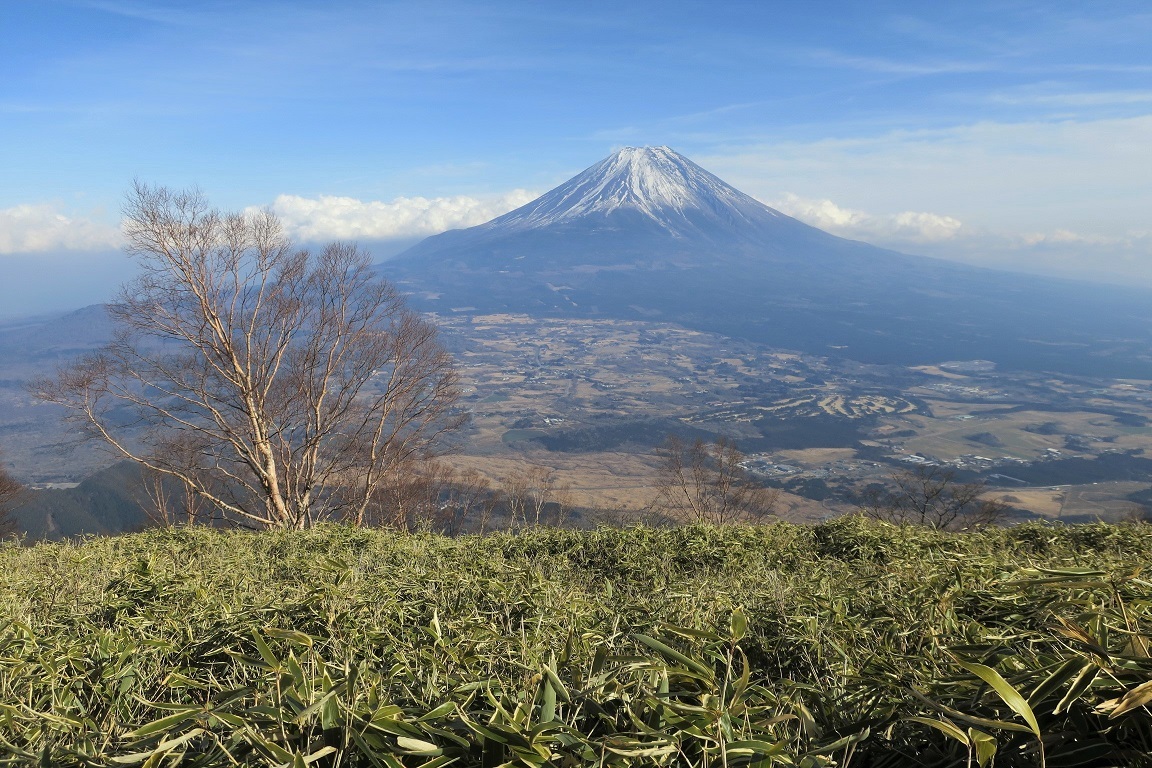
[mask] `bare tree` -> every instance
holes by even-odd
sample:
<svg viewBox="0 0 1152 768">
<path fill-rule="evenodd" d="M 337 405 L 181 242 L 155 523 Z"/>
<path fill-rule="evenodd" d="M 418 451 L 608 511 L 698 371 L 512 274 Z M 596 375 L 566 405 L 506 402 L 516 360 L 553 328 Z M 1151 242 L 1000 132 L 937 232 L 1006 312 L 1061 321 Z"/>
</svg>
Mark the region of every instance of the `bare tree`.
<svg viewBox="0 0 1152 768">
<path fill-rule="evenodd" d="M 1145 505 L 1133 502 L 1122 507 L 1116 519 L 1121 522 L 1134 523 L 1152 523 L 1152 509 Z"/>
<path fill-rule="evenodd" d="M 556 480 L 554 471 L 546 467 L 535 466 L 530 468 L 527 472 L 528 501 L 529 511 L 535 527 L 539 527 L 545 520 L 545 512 L 552 499 L 556 484 Z"/>
<path fill-rule="evenodd" d="M 500 492 L 508 511 L 509 518 L 508 525 L 509 529 L 527 526 L 531 494 L 531 481 L 526 470 L 518 469 L 500 480 Z"/>
<path fill-rule="evenodd" d="M 555 471 L 546 466 L 530 465 L 512 472 L 501 481 L 500 490 L 509 513 L 509 528 L 533 526 L 537 527 L 550 523 L 558 526 L 564 523 L 573 506 L 573 498 L 570 486 L 558 484 Z"/>
<path fill-rule="evenodd" d="M 1008 511 L 1008 506 L 1000 501 L 980 498 L 987 488 L 983 482 L 961 483 L 957 481 L 953 470 L 937 466 L 919 465 L 913 468 L 894 473 L 891 478 L 894 488 L 884 491 L 873 491 L 866 496 L 863 509 L 871 517 L 900 525 L 909 524 L 947 530 L 966 530 L 982 528 L 998 523 Z"/>
<path fill-rule="evenodd" d="M 169 463 L 182 467 L 185 473 L 196 476 L 196 484 L 181 482 L 171 475 L 141 466 L 141 506 L 152 525 L 164 526 L 210 524 L 219 518 L 218 511 L 210 504 L 205 496 L 196 492 L 194 488 L 214 484 L 211 470 L 200 465 L 200 453 L 197 442 L 185 439 L 186 433 L 175 432 L 167 439 L 157 438 L 156 452 L 164 456 Z"/>
<path fill-rule="evenodd" d="M 493 492 L 490 481 L 475 469 L 468 469 L 453 475 L 445 505 L 441 509 L 440 529 L 452 536 L 462 533 L 474 517 L 478 517 L 478 532 L 483 534 L 498 501 L 498 496 Z"/>
<path fill-rule="evenodd" d="M 251 527 L 303 528 L 322 518 L 362 523 L 376 491 L 400 468 L 437 452 L 445 433 L 459 425 L 457 380 L 451 358 L 437 341 L 435 328 L 410 310 L 392 285 L 374 275 L 368 255 L 351 245 L 335 243 L 316 253 L 294 248 L 271 213 L 227 214 L 211 209 L 199 192 L 174 192 L 137 183 L 125 206 L 127 248 L 140 265 L 139 277 L 124 287 L 109 310 L 118 330 L 109 346 L 33 386 L 40 398 L 68 407 L 77 423 L 147 469 L 174 480 L 228 521 Z M 174 440 L 183 449 L 169 452 Z"/>
<path fill-rule="evenodd" d="M 443 507 L 456 475 L 456 471 L 444 463 L 433 460 L 414 460 L 397 469 L 379 486 L 365 518 L 365 523 L 413 530 L 423 527 L 437 526 L 443 518 Z"/>
<path fill-rule="evenodd" d="M 756 482 L 742 466 L 744 456 L 731 441 L 721 437 L 710 443 L 698 439 L 690 444 L 671 434 L 661 449 L 657 495 L 649 511 L 692 521 L 718 524 L 761 521 L 772 515 L 778 501 L 779 492 Z"/>
<path fill-rule="evenodd" d="M 0 466 L 0 538 L 5 538 L 17 533 L 17 525 L 12 516 L 13 512 L 25 498 L 26 488 L 4 468 Z"/>
<path fill-rule="evenodd" d="M 491 482 L 476 470 L 471 469 L 460 471 L 441 461 L 429 460 L 413 463 L 394 473 L 391 478 L 380 486 L 365 519 L 369 524 L 411 529 L 427 527 L 455 536 L 463 532 L 474 516 L 478 516 L 479 529 L 482 533 L 499 501 L 499 494 L 493 492 Z"/>
<path fill-rule="evenodd" d="M 566 525 L 576 505 L 575 498 L 571 485 L 567 483 L 555 484 L 551 494 L 550 504 L 552 513 L 551 524 L 559 528 Z"/>
</svg>

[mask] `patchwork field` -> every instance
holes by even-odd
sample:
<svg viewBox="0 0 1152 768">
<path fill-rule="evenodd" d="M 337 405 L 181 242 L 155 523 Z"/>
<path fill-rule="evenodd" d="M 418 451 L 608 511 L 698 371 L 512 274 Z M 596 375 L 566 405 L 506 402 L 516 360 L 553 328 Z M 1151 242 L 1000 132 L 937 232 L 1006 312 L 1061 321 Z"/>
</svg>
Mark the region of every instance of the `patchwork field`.
<svg viewBox="0 0 1152 768">
<path fill-rule="evenodd" d="M 1084 522 L 1094 520 L 1119 520 L 1131 515 L 1136 505 L 1125 499 L 1127 495 L 1149 488 L 1148 484 L 1140 482 L 1106 482 L 1080 485 L 1052 486 L 1036 488 L 999 489 L 986 495 L 1019 507 L 1026 508 L 1045 518 L 1071 522 Z"/>
<path fill-rule="evenodd" d="M 542 319 L 519 315 L 458 312 L 434 318 L 459 365 L 471 423 L 459 437 L 452 463 L 477 469 L 497 482 L 529 466 L 549 467 L 582 505 L 621 510 L 644 509 L 653 494 L 657 449 L 670 432 L 692 439 L 725 436 L 767 463 L 793 467 L 770 478 L 785 488 L 780 512 L 791 519 L 816 520 L 853 508 L 852 490 L 889 479 L 892 473 L 918 463 L 945 464 L 972 479 L 986 479 L 995 492 L 1016 497 L 1015 507 L 1043 516 L 1126 515 L 1131 509 L 1131 483 L 1152 482 L 1142 462 L 1152 457 L 1152 381 L 998 371 L 986 361 L 946 361 L 928 366 L 867 365 L 771 347 L 658 322 Z M 22 384 L 32 369 L 0 361 L 0 434 L 9 466 L 27 483 L 75 483 L 113 460 L 106 452 L 87 447 L 68 452 L 73 436 L 52 409 L 34 403 Z M 1048 484 L 1078 486 L 1083 490 L 1058 504 L 1043 491 Z M 1004 480 L 1043 465 L 1061 468 L 1038 479 Z"/>
<path fill-rule="evenodd" d="M 480 469 L 495 479 L 521 462 L 550 467 L 585 503 L 614 508 L 642 508 L 654 492 L 655 450 L 667 433 L 728 436 L 765 461 L 797 468 L 781 479 L 837 484 L 846 488 L 885 480 L 911 456 L 990 476 L 991 488 L 1001 485 L 993 475 L 1009 475 L 1021 465 L 1152 449 L 1152 382 L 1056 377 L 1049 374 L 999 373 L 982 361 L 907 368 L 859 365 L 765 347 L 725 337 L 648 322 L 536 320 L 510 315 L 440 317 L 462 363 L 473 422 L 455 462 Z M 1084 485 L 1083 501 L 1055 502 L 1042 490 L 1021 490 L 1023 483 L 1007 483 L 1000 495 L 1015 495 L 1013 506 L 1044 517 L 1100 515 L 1111 519 L 1130 511 L 1130 484 Z M 819 499 L 785 495 L 782 512 L 798 519 L 819 519 L 854 507 L 849 499 L 821 492 Z M 1073 476 L 1064 485 L 1080 484 Z"/>
</svg>

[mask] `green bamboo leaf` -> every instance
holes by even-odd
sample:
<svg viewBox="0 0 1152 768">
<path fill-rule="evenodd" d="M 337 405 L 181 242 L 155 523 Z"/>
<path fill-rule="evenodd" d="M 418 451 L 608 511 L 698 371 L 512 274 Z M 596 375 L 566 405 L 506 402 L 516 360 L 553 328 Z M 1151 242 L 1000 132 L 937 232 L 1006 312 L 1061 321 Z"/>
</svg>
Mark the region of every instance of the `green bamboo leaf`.
<svg viewBox="0 0 1152 768">
<path fill-rule="evenodd" d="M 397 745 L 408 754 L 424 756 L 437 756 L 443 754 L 443 750 L 436 744 L 419 739 L 401 736 L 397 738 Z"/>
<path fill-rule="evenodd" d="M 565 703 L 571 703 L 571 697 L 566 687 L 549 665 L 544 665 L 544 673 L 552 686 L 558 699 Z"/>
<path fill-rule="evenodd" d="M 1054 714 L 1059 714 L 1067 712 L 1071 706 L 1091 685 L 1099 673 L 1099 667 L 1090 663 L 1086 663 L 1064 696 L 1054 710 Z"/>
<path fill-rule="evenodd" d="M 691 658 L 654 638 L 641 634 L 633 634 L 631 637 L 654 650 L 667 660 L 679 663 L 696 673 L 708 679 L 713 679 L 713 670 L 697 660 Z"/>
<path fill-rule="evenodd" d="M 988 728 L 1025 733 L 1032 733 L 1031 729 L 1027 726 L 1011 722 L 991 719 L 970 715 L 933 700 L 913 689 L 911 693 L 914 697 L 946 714 L 950 719 L 968 723 Z"/>
<path fill-rule="evenodd" d="M 362 735 L 355 730 L 351 730 L 349 733 L 353 742 L 359 752 L 360 756 L 367 758 L 375 768 L 402 768 L 395 758 L 385 753 L 385 745 L 376 741 L 371 734 Z M 383 762 L 389 758 L 391 762 Z"/>
<path fill-rule="evenodd" d="M 446 755 L 443 755 L 432 759 L 421 764 L 418 768 L 443 768 L 448 765 L 456 762 L 458 758 Z"/>
<path fill-rule="evenodd" d="M 929 726 L 941 732 L 957 741 L 966 747 L 970 747 L 970 740 L 968 735 L 952 722 L 945 720 L 941 720 L 918 716 L 906 717 L 906 721 L 918 723 Z"/>
<path fill-rule="evenodd" d="M 295 759 L 294 754 L 288 751 L 275 742 L 265 738 L 251 728 L 246 726 L 245 731 L 245 738 L 252 746 L 270 756 L 282 766 L 291 766 Z"/>
<path fill-rule="evenodd" d="M 1086 568 L 1053 568 L 1037 567 L 1033 570 L 1046 574 L 1060 576 L 1105 576 L 1106 572 L 1098 569 Z"/>
<path fill-rule="evenodd" d="M 274 628 L 276 627 L 268 627 L 263 630 L 264 634 L 274 638 L 284 640 L 296 645 L 311 648 L 318 639 L 297 630 Z"/>
<path fill-rule="evenodd" d="M 990 764 L 994 758 L 997 751 L 998 745 L 997 740 L 991 735 L 978 730 L 974 728 L 968 728 L 968 734 L 969 738 L 974 748 L 978 764 L 980 768 L 984 768 Z"/>
<path fill-rule="evenodd" d="M 990 667 L 976 663 L 958 662 L 958 664 L 979 677 L 992 687 L 1000 697 L 1009 707 L 1026 721 L 1037 738 L 1041 738 L 1041 730 L 1034 714 L 1024 697 L 995 670 Z"/>
<path fill-rule="evenodd" d="M 1030 693 L 1028 699 L 1029 705 L 1034 707 L 1043 701 L 1065 683 L 1076 675 L 1081 669 L 1085 662 L 1079 658 L 1073 658 L 1064 662 Z"/>
<path fill-rule="evenodd" d="M 732 741 L 724 745 L 725 751 L 731 756 L 748 756 L 752 755 L 773 756 L 782 754 L 787 747 L 787 742 L 770 742 L 759 740 Z"/>
<path fill-rule="evenodd" d="M 550 722 L 555 719 L 556 712 L 557 696 L 556 691 L 551 682 L 551 680 L 546 678 L 543 687 L 539 721 L 543 723 Z"/>
<path fill-rule="evenodd" d="M 335 691 L 328 693 L 322 700 L 323 704 L 321 711 L 321 726 L 324 730 L 328 730 L 338 727 L 342 724 L 340 701 L 339 697 L 334 695 Z"/>
<path fill-rule="evenodd" d="M 163 757 L 173 750 L 206 732 L 201 728 L 197 728 L 182 734 L 178 737 L 161 742 L 153 750 L 118 756 L 110 758 L 112 762 L 121 765 L 132 765 Z"/>
<path fill-rule="evenodd" d="M 320 699 L 303 710 L 293 718 L 293 722 L 299 724 L 303 724 L 319 710 L 320 710 L 333 701 L 338 691 L 330 691 Z M 330 725 L 324 727 L 331 727 L 331 723 Z"/>
<path fill-rule="evenodd" d="M 269 668 L 275 671 L 279 671 L 282 667 L 280 661 L 273 652 L 260 633 L 258 629 L 253 629 L 251 633 L 258 651 L 260 655 Z"/>
<path fill-rule="evenodd" d="M 204 713 L 200 707 L 189 707 L 187 710 L 170 715 L 147 724 L 129 733 L 130 738 L 141 739 L 169 729 L 185 721 L 196 718 Z"/>
<path fill-rule="evenodd" d="M 217 712 L 212 712 L 209 716 L 209 724 L 215 724 L 220 723 L 238 728 L 243 726 L 246 722 L 243 717 L 233 713 Z"/>
<path fill-rule="evenodd" d="M 620 741 L 612 742 L 604 742 L 604 748 L 615 754 L 627 757 L 639 758 L 648 757 L 661 757 L 676 753 L 677 747 L 673 744 L 651 746 L 641 742 L 626 742 Z"/>
<path fill-rule="evenodd" d="M 297 695 L 303 697 L 305 694 L 304 688 L 307 682 L 305 673 L 296 658 L 293 652 L 290 651 L 284 662 L 287 669 L 293 680 L 296 690 Z"/>
<path fill-rule="evenodd" d="M 748 629 L 748 621 L 746 616 L 740 608 L 733 609 L 730 619 L 730 629 L 732 637 L 735 641 L 740 641 L 745 637 Z"/>
<path fill-rule="evenodd" d="M 854 744 L 861 742 L 869 738 L 870 734 L 870 729 L 866 727 L 862 731 L 843 737 L 810 752 L 813 755 L 829 755 Z"/>
<path fill-rule="evenodd" d="M 450 701 L 442 704 L 429 711 L 417 719 L 416 722 L 425 722 L 442 718 L 456 711 L 456 704 Z"/>
<path fill-rule="evenodd" d="M 428 737 L 438 737 L 440 743 L 451 742 L 465 749 L 469 749 L 472 745 L 472 741 L 462 734 L 449 730 L 425 725 L 422 730 Z"/>
<path fill-rule="evenodd" d="M 803 733 L 811 737 L 819 738 L 822 734 L 822 730 L 805 704 L 801 701 L 797 700 L 794 704 Z"/>
<path fill-rule="evenodd" d="M 373 724 L 384 721 L 394 721 L 403 717 L 403 710 L 399 706 L 393 705 L 382 705 L 373 712 L 370 722 Z"/>
<path fill-rule="evenodd" d="M 608 658 L 609 652 L 608 647 L 604 644 L 599 644 L 596 649 L 591 667 L 591 674 L 596 675 L 602 671 Z"/>
<path fill-rule="evenodd" d="M 329 754 L 333 754 L 336 750 L 336 747 L 332 746 L 322 746 L 316 751 L 304 758 L 304 762 L 311 766 L 314 761 L 326 759 Z"/>
</svg>

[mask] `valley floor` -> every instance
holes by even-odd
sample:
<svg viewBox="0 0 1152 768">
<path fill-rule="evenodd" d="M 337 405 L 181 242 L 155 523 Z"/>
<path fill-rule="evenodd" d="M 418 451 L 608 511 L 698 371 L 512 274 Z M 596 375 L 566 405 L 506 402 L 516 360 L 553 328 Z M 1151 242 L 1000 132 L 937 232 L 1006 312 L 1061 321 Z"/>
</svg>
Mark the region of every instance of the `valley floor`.
<svg viewBox="0 0 1152 768">
<path fill-rule="evenodd" d="M 1133 499 L 1152 484 L 1152 382 L 998 370 L 985 361 L 943 361 L 937 366 L 877 366 L 777 349 L 661 323 L 636 321 L 539 319 L 520 315 L 463 315 L 437 318 L 460 361 L 472 424 L 454 463 L 475 468 L 497 479 L 523 462 L 553 468 L 587 506 L 640 509 L 653 497 L 656 449 L 670 432 L 734 438 L 749 457 L 751 469 L 782 489 L 781 516 L 794 521 L 816 521 L 854 510 L 859 489 L 916 464 L 937 464 L 988 484 L 989 494 L 1030 515 L 1073 522 L 1121 519 L 1138 505 Z"/>
</svg>

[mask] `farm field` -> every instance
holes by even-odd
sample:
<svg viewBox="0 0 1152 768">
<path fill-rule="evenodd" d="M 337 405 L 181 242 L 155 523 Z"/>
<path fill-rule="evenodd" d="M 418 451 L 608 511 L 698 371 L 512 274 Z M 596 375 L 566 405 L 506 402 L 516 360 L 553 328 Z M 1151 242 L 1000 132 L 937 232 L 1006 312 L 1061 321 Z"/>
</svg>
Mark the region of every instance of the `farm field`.
<svg viewBox="0 0 1152 768">
<path fill-rule="evenodd" d="M 1152 382 L 997 370 L 978 361 L 912 367 L 867 365 L 786 350 L 657 322 L 588 319 L 576 320 L 462 312 L 434 317 L 459 366 L 470 423 L 447 460 L 460 468 L 474 468 L 497 484 L 528 467 L 551 469 L 579 506 L 634 520 L 656 492 L 657 449 L 674 431 L 689 439 L 723 436 L 766 463 L 795 468 L 765 478 L 782 489 L 777 514 L 786 520 L 815 522 L 856 509 L 859 491 L 917 463 L 931 462 L 961 472 L 965 480 L 986 481 L 993 495 L 1014 497 L 1017 520 L 1028 516 L 1117 520 L 1133 512 L 1133 495 L 1152 483 Z M 0 360 L 0 427 L 10 468 L 35 468 L 19 478 L 31 484 L 77 483 L 117 458 L 94 446 L 80 446 L 55 408 L 36 404 L 20 382 L 32 369 Z M 1077 486 L 1056 502 L 1045 491 L 1050 485 Z"/>
<path fill-rule="evenodd" d="M 624 522 L 640 520 L 656 494 L 654 479 L 657 475 L 656 457 L 650 453 L 644 454 L 617 452 L 555 453 L 536 448 L 501 454 L 478 456 L 463 454 L 450 455 L 443 460 L 456 468 L 475 470 L 495 484 L 524 470 L 525 466 L 552 469 L 556 485 L 570 491 L 574 506 L 599 510 L 599 516 L 571 522 L 585 525 L 594 524 L 609 515 L 607 522 Z M 782 492 L 778 497 L 775 516 L 791 522 L 815 522 L 835 514 L 851 511 L 849 504 L 833 507 L 792 493 Z"/>
<path fill-rule="evenodd" d="M 1011 504 L 1023 514 L 1054 518 L 1062 509 L 1040 490 L 1015 492 L 1030 484 L 1001 481 L 1023 464 L 1075 458 L 1093 461 L 1111 453 L 1141 454 L 1152 445 L 1152 382 L 1053 376 L 1045 373 L 997 372 L 992 365 L 945 363 L 941 366 L 863 366 L 648 321 L 532 319 L 519 315 L 463 315 L 438 317 L 461 362 L 472 424 L 453 463 L 479 469 L 494 479 L 520 462 L 552 468 L 585 504 L 611 509 L 640 509 L 652 495 L 656 449 L 670 431 L 701 437 L 722 434 L 765 462 L 795 467 L 797 472 L 775 478 L 786 485 L 779 514 L 787 520 L 816 521 L 854 509 L 853 490 L 886 480 L 911 457 L 941 463 L 988 482 L 992 493 L 1019 499 Z M 1130 476 L 1078 478 L 1073 472 L 1059 484 L 1079 486 L 1062 512 L 1075 519 L 1118 519 L 1132 510 Z"/>
<path fill-rule="evenodd" d="M 996 489 L 986 495 L 1015 506 L 1023 506 L 1048 519 L 1072 522 L 1118 519 L 1130 511 L 1133 505 L 1124 499 L 1128 495 L 1147 488 L 1147 483 L 1129 482 L 1117 482 L 1074 486 L 1054 486 L 1039 488 Z"/>
<path fill-rule="evenodd" d="M 944 766 L 1149 765 L 1152 721 L 1140 695 L 1152 678 L 1147 638 L 1152 629 L 1152 586 L 1140 574 L 1152 537 L 1150 525 L 1019 526 L 963 536 L 842 519 L 818 526 L 550 529 L 460 539 L 328 526 L 308 531 L 255 533 L 168 529 L 75 543 L 0 546 L 0 765 L 491 766 L 860 766 L 926 764 Z"/>
<path fill-rule="evenodd" d="M 948 408 L 949 418 L 910 417 L 907 422 L 916 427 L 919 433 L 903 443 L 908 451 L 947 457 L 983 452 L 1025 460 L 1044 459 L 1046 453 L 1054 451 L 1060 454 L 1091 455 L 1091 445 L 1106 442 L 1109 449 L 1120 450 L 1144 449 L 1152 440 L 1152 429 L 1145 427 L 1132 427 L 1121 424 L 1114 417 L 1092 412 L 1063 412 L 1057 413 L 1025 410 L 1006 413 L 985 414 L 982 409 L 969 407 L 965 409 Z M 1082 450 L 1068 449 L 1066 437 L 1070 434 L 1084 437 Z M 970 419 L 958 420 L 955 413 L 981 411 Z M 930 402 L 935 413 L 937 403 Z"/>
</svg>

